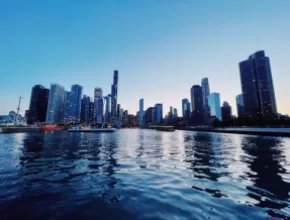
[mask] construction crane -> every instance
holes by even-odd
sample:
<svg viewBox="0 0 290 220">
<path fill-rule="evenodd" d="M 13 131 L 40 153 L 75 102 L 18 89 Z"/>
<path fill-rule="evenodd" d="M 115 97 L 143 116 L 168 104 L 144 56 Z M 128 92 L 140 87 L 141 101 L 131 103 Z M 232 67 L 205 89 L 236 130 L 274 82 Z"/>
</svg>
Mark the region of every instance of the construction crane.
<svg viewBox="0 0 290 220">
<path fill-rule="evenodd" d="M 18 107 L 17 108 L 17 112 L 15 118 L 15 123 L 16 123 L 19 112 L 20 108 L 21 101 L 23 98 L 24 97 L 19 97 Z"/>
</svg>

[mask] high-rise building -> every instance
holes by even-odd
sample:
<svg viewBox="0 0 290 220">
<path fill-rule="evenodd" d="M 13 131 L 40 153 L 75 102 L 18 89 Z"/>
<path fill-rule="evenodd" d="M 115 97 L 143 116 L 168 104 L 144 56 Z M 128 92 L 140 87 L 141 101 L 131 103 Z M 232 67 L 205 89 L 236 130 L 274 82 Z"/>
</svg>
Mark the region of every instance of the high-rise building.
<svg viewBox="0 0 290 220">
<path fill-rule="evenodd" d="M 46 122 L 49 123 L 59 123 L 63 122 L 64 117 L 65 99 L 66 94 L 63 86 L 56 84 L 51 84 L 49 95 L 47 112 L 46 117 Z"/>
<path fill-rule="evenodd" d="M 81 122 L 89 123 L 90 121 L 90 97 L 85 95 L 84 95 L 81 102 L 81 114 L 80 118 Z"/>
<path fill-rule="evenodd" d="M 154 119 L 154 123 L 159 124 L 161 124 L 163 121 L 163 105 L 159 103 L 155 105 L 154 113 L 155 115 Z"/>
<path fill-rule="evenodd" d="M 225 101 L 223 104 L 222 108 L 221 106 L 222 116 L 222 121 L 225 122 L 230 122 L 232 119 L 232 109 L 228 102 Z"/>
<path fill-rule="evenodd" d="M 32 124 L 36 122 L 45 122 L 46 118 L 48 102 L 49 93 L 49 89 L 47 89 L 41 85 L 36 85 L 32 88 L 31 95 L 30 103 L 29 107 L 27 119 L 27 124 Z"/>
<path fill-rule="evenodd" d="M 203 99 L 203 104 L 204 118 L 206 123 L 210 122 L 209 121 L 210 113 L 210 111 L 208 103 L 208 97 L 210 94 L 209 83 L 208 78 L 203 78 L 201 82 L 202 91 Z"/>
<path fill-rule="evenodd" d="M 144 114 L 144 122 L 147 126 L 149 124 L 153 124 L 154 122 L 154 107 L 151 107 L 147 108 L 147 109 Z"/>
<path fill-rule="evenodd" d="M 241 94 L 237 96 L 236 97 L 237 111 L 238 117 L 244 117 L 244 110 L 243 95 Z"/>
<path fill-rule="evenodd" d="M 108 94 L 108 95 L 104 97 L 106 103 L 105 110 L 105 122 L 108 122 L 106 123 L 110 122 L 111 110 L 111 94 Z"/>
<path fill-rule="evenodd" d="M 94 110 L 95 104 L 93 101 L 90 101 L 89 108 L 89 122 L 95 122 L 94 114 Z"/>
<path fill-rule="evenodd" d="M 80 120 L 81 107 L 82 89 L 83 89 L 82 86 L 78 85 L 72 85 L 71 87 L 70 98 L 70 102 L 69 117 L 71 121 L 75 122 L 79 122 Z"/>
<path fill-rule="evenodd" d="M 173 117 L 176 118 L 178 117 L 178 113 L 177 108 L 174 108 L 173 111 Z"/>
<path fill-rule="evenodd" d="M 105 99 L 103 97 L 103 93 L 102 88 L 95 88 L 94 93 L 94 122 L 101 123 L 105 122 L 104 121 L 104 117 Z"/>
<path fill-rule="evenodd" d="M 191 89 L 191 96 L 192 114 L 192 124 L 199 125 L 203 124 L 204 122 L 203 105 L 203 101 L 202 90 L 201 86 L 197 85 L 193 85 Z"/>
<path fill-rule="evenodd" d="M 190 103 L 188 99 L 182 99 L 182 116 L 184 121 L 187 122 L 190 118 L 191 112 L 191 108 Z"/>
<path fill-rule="evenodd" d="M 143 128 L 144 126 L 144 99 L 140 99 L 139 102 L 139 120 L 140 128 Z"/>
<path fill-rule="evenodd" d="M 244 108 L 244 113 L 246 117 L 257 117 L 272 118 L 277 116 L 276 102 L 274 89 L 271 70 L 269 57 L 266 57 L 264 51 L 258 51 L 251 55 L 250 55 L 248 59 L 239 63 L 240 74 L 242 91 Z"/>
<path fill-rule="evenodd" d="M 70 116 L 70 111 L 72 107 L 71 104 L 71 92 L 65 91 L 64 107 L 64 121 L 65 123 L 69 123 L 72 122 Z"/>
<path fill-rule="evenodd" d="M 215 117 L 221 121 L 222 119 L 221 109 L 220 98 L 220 94 L 218 93 L 211 93 L 208 97 L 208 103 L 210 112 L 210 116 Z"/>
<path fill-rule="evenodd" d="M 173 108 L 171 105 L 170 108 L 168 115 L 168 118 L 171 119 L 172 119 L 174 115 Z"/>
<path fill-rule="evenodd" d="M 117 102 L 118 86 L 118 71 L 116 70 L 114 70 L 113 85 L 112 83 L 111 90 L 111 108 L 112 122 L 115 123 L 117 111 Z"/>
</svg>

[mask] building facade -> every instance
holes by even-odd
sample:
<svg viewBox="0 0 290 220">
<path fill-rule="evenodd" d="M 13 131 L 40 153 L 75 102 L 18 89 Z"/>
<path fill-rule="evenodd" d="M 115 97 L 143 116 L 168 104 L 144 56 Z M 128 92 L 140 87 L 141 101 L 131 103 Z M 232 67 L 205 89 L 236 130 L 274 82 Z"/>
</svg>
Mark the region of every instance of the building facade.
<svg viewBox="0 0 290 220">
<path fill-rule="evenodd" d="M 203 99 L 202 90 L 201 86 L 197 85 L 193 85 L 191 89 L 191 104 L 192 108 L 191 123 L 195 125 L 199 125 L 204 124 L 204 120 L 203 103 Z"/>
<path fill-rule="evenodd" d="M 208 123 L 209 121 L 210 115 L 210 111 L 208 103 L 208 96 L 210 95 L 210 91 L 208 78 L 203 78 L 201 81 L 202 92 L 203 100 L 203 107 L 205 123 Z"/>
<path fill-rule="evenodd" d="M 105 99 L 103 97 L 103 93 L 102 88 L 98 88 L 100 87 L 96 88 L 95 87 L 94 94 L 94 122 L 99 123 L 103 123 L 104 121 L 105 103 Z"/>
<path fill-rule="evenodd" d="M 107 123 L 111 122 L 110 121 L 111 111 L 111 94 L 108 94 L 108 95 L 104 97 L 106 105 L 105 108 L 105 120 L 103 120 Z"/>
<path fill-rule="evenodd" d="M 117 103 L 118 89 L 118 83 L 119 79 L 118 76 L 118 71 L 116 70 L 114 70 L 113 83 L 111 87 L 111 110 L 112 122 L 115 123 L 117 116 L 117 107 L 118 101 Z"/>
<path fill-rule="evenodd" d="M 27 124 L 32 124 L 36 122 L 44 122 L 46 121 L 46 117 L 48 104 L 49 93 L 49 89 L 47 89 L 41 85 L 36 85 L 32 88 L 30 102 L 27 119 Z"/>
<path fill-rule="evenodd" d="M 81 101 L 81 108 L 80 121 L 82 122 L 89 123 L 90 121 L 90 100 L 91 100 L 89 96 L 84 95 Z"/>
<path fill-rule="evenodd" d="M 213 93 L 208 96 L 208 103 L 210 112 L 210 116 L 213 117 L 215 117 L 221 121 L 222 121 L 221 107 L 220 100 L 220 94 L 218 93 Z"/>
<path fill-rule="evenodd" d="M 157 104 L 156 104 L 154 108 L 155 108 L 154 111 L 155 116 L 154 118 L 154 122 L 155 124 L 159 124 L 163 123 L 163 105 L 159 103 Z"/>
<path fill-rule="evenodd" d="M 177 108 L 174 108 L 173 111 L 173 117 L 176 118 L 178 117 L 178 113 Z"/>
<path fill-rule="evenodd" d="M 223 104 L 222 108 L 221 106 L 222 116 L 222 121 L 225 122 L 230 122 L 232 119 L 232 109 L 228 102 L 225 101 Z"/>
<path fill-rule="evenodd" d="M 244 117 L 244 110 L 243 95 L 241 94 L 237 96 L 236 97 L 237 113 L 238 117 Z"/>
<path fill-rule="evenodd" d="M 139 122 L 140 128 L 143 128 L 144 126 L 144 99 L 140 99 L 139 102 Z"/>
<path fill-rule="evenodd" d="M 63 86 L 62 86 L 58 84 L 51 84 L 49 94 L 48 105 L 46 117 L 46 123 L 63 123 L 64 118 L 65 102 L 66 94 Z"/>
<path fill-rule="evenodd" d="M 244 108 L 244 116 L 252 118 L 258 117 L 267 118 L 275 118 L 277 115 L 276 102 L 272 76 L 269 57 L 266 57 L 264 51 L 258 51 L 251 55 L 250 55 L 248 59 L 243 61 L 239 63 L 240 75 L 242 91 Z"/>
<path fill-rule="evenodd" d="M 189 119 L 190 117 L 191 112 L 191 108 L 190 103 L 188 99 L 182 99 L 182 116 L 185 121 Z"/>
<path fill-rule="evenodd" d="M 70 121 L 75 122 L 80 122 L 81 105 L 82 97 L 82 90 L 83 90 L 82 86 L 78 85 L 72 85 L 71 88 L 69 100 L 70 104 L 69 114 L 68 116 L 70 120 Z"/>
</svg>

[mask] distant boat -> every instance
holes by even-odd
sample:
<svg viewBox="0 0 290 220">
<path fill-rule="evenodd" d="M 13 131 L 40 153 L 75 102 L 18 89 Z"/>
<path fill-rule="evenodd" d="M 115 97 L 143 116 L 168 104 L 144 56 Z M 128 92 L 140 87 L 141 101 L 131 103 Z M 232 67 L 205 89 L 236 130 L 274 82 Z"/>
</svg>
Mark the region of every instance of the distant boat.
<svg viewBox="0 0 290 220">
<path fill-rule="evenodd" d="M 63 130 L 63 128 L 56 125 L 45 125 L 39 128 L 41 129 L 39 130 L 44 131 L 58 131 Z"/>
<path fill-rule="evenodd" d="M 70 129 L 67 130 L 70 132 L 115 132 L 116 130 L 116 128 L 95 128 L 87 127 L 75 126 Z"/>
<path fill-rule="evenodd" d="M 159 127 L 161 128 L 156 128 L 157 131 L 161 131 L 174 132 L 176 129 L 173 127 Z"/>
</svg>

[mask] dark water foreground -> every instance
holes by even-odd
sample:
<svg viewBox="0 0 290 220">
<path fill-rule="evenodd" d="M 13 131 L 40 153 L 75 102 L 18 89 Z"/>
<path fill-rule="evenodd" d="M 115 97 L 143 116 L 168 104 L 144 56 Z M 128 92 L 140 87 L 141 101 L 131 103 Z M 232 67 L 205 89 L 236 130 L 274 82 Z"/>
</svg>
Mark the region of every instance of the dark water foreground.
<svg viewBox="0 0 290 220">
<path fill-rule="evenodd" d="M 290 219 L 290 138 L 268 137 L 212 133 L 198 133 L 190 131 L 162 132 L 151 130 L 124 130 L 113 133 L 96 134 L 90 133 L 74 133 L 62 132 L 15 134 L 0 134 L 0 219 L 171 219 Z"/>
</svg>

